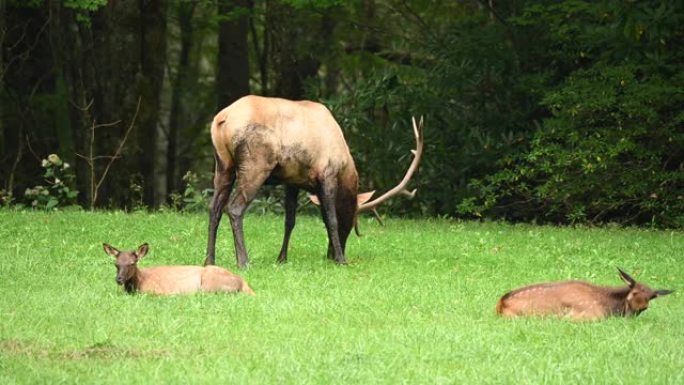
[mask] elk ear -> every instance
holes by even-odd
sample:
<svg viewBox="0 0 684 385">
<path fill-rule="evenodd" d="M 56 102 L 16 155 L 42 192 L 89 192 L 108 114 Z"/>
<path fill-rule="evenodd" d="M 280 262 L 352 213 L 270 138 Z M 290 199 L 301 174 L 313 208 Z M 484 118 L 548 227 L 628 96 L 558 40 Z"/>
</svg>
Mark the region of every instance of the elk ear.
<svg viewBox="0 0 684 385">
<path fill-rule="evenodd" d="M 103 248 L 106 254 L 111 255 L 109 256 L 117 257 L 120 252 L 119 250 L 110 245 L 106 243 L 103 243 Z"/>
<path fill-rule="evenodd" d="M 673 290 L 669 290 L 664 289 L 660 290 L 656 290 L 655 292 L 655 296 L 657 297 L 661 296 L 668 295 L 674 292 Z"/>
<path fill-rule="evenodd" d="M 360 205 L 370 200 L 375 192 L 375 190 L 372 191 L 363 193 L 357 195 L 357 205 Z M 309 195 L 309 198 L 311 202 L 315 205 L 320 205 L 320 201 L 316 195 Z"/>
<path fill-rule="evenodd" d="M 149 246 L 148 243 L 141 244 L 135 252 L 135 254 L 138 260 L 142 258 L 147 254 L 149 250 Z"/>
<path fill-rule="evenodd" d="M 375 190 L 372 191 L 363 193 L 357 195 L 357 204 L 360 205 L 364 204 L 365 203 L 370 200 L 375 192 Z"/>
<path fill-rule="evenodd" d="M 617 268 L 621 277 L 625 283 L 627 283 L 630 288 L 634 287 L 636 285 L 636 281 L 630 276 L 625 272 L 619 268 Z"/>
</svg>

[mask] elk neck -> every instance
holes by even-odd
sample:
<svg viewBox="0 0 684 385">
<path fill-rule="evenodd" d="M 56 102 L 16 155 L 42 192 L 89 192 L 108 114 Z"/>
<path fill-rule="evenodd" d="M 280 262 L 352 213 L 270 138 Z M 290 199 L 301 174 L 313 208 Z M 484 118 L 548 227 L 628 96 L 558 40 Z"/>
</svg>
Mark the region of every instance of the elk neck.
<svg viewBox="0 0 684 385">
<path fill-rule="evenodd" d="M 133 273 L 131 278 L 124 282 L 124 288 L 126 292 L 132 294 L 138 291 L 138 289 L 141 283 L 143 278 L 143 274 L 142 270 L 137 267 L 137 265 L 132 265 Z"/>
<path fill-rule="evenodd" d="M 604 292 L 609 300 L 608 304 L 610 313 L 613 314 L 623 316 L 626 314 L 627 306 L 627 297 L 630 291 L 630 287 L 604 287 L 606 288 L 601 288 Z"/>
</svg>

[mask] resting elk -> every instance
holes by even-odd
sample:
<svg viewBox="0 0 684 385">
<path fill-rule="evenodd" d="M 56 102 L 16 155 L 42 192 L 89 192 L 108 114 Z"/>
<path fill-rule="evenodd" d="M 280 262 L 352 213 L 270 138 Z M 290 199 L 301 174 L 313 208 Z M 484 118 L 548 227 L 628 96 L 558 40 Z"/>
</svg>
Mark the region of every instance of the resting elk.
<svg viewBox="0 0 684 385">
<path fill-rule="evenodd" d="M 231 225 L 238 267 L 245 267 L 249 261 L 243 237 L 243 215 L 262 184 L 285 184 L 285 233 L 277 261 L 285 263 L 291 233 L 295 225 L 297 198 L 300 188 L 318 197 L 321 203 L 321 212 L 328 236 L 328 256 L 340 264 L 346 264 L 345 245 L 359 210 L 371 210 L 390 197 L 406 190 L 405 186 L 418 165 L 422 154 L 422 119 L 419 125 L 414 124 L 417 146 L 412 164 L 401 184 L 375 200 L 359 205 L 359 201 L 369 200 L 370 193 L 358 195 L 358 173 L 341 129 L 329 110 L 320 103 L 255 96 L 246 96 L 229 105 L 215 116 L 211 126 L 211 136 L 215 153 L 214 193 L 209 214 L 208 241 L 205 265 L 214 265 L 216 236 L 223 210 L 226 205 Z M 231 194 L 237 180 L 236 190 Z"/>
<path fill-rule="evenodd" d="M 103 246 L 105 253 L 116 258 L 117 275 L 115 281 L 129 293 L 140 292 L 159 295 L 186 294 L 197 292 L 242 292 L 250 295 L 254 295 L 253 291 L 248 285 L 244 279 L 226 270 L 216 266 L 159 266 L 141 269 L 137 267 L 137 262 L 149 252 L 149 245 L 145 243 L 133 251 L 121 251 L 104 242 Z"/>
<path fill-rule="evenodd" d="M 655 298 L 672 293 L 672 290 L 654 290 L 645 285 L 638 282 L 622 270 L 618 269 L 621 278 L 627 283 L 627 287 L 603 287 L 580 281 L 569 281 L 537 284 L 516 289 L 504 295 L 498 302 L 496 306 L 496 312 L 501 315 L 509 317 L 522 316 L 564 316 L 574 320 L 597 320 L 612 316 L 637 316 L 648 308 L 649 301 Z"/>
</svg>

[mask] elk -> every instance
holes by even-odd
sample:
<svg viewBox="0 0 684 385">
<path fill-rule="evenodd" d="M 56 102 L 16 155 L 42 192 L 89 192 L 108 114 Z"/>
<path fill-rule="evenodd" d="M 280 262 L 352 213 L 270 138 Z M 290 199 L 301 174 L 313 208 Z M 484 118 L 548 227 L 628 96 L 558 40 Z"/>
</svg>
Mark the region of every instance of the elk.
<svg viewBox="0 0 684 385">
<path fill-rule="evenodd" d="M 316 196 L 321 203 L 321 214 L 328 234 L 328 257 L 340 264 L 346 264 L 345 249 L 346 242 L 359 210 L 371 210 L 392 196 L 405 191 L 405 186 L 418 165 L 422 152 L 422 122 L 414 128 L 417 144 L 413 161 L 406 176 L 400 185 L 372 202 L 366 202 L 372 193 L 358 194 L 358 173 L 341 129 L 330 111 L 320 103 L 308 101 L 296 101 L 251 95 L 241 98 L 218 113 L 211 124 L 211 135 L 215 156 L 214 193 L 209 213 L 208 240 L 205 265 L 214 265 L 216 234 L 223 210 L 226 205 L 233 235 L 238 268 L 245 268 L 249 261 L 243 236 L 243 214 L 263 184 L 285 184 L 285 229 L 282 245 L 277 261 L 283 263 L 287 261 L 288 244 L 295 222 L 298 195 L 300 188 Z M 237 180 L 236 190 L 231 194 Z"/>
<path fill-rule="evenodd" d="M 198 292 L 242 292 L 249 295 L 255 295 L 244 279 L 222 268 L 215 266 L 159 266 L 141 269 L 137 267 L 137 262 L 147 254 L 150 246 L 146 243 L 139 246 L 137 250 L 129 251 L 121 251 L 106 243 L 102 243 L 105 253 L 116 258 L 115 264 L 117 268 L 116 282 L 124 288 L 126 292 L 131 293 L 140 292 L 159 295 L 186 294 Z"/>
<path fill-rule="evenodd" d="M 660 296 L 671 294 L 672 290 L 654 290 L 645 285 L 638 282 L 622 270 L 618 268 L 620 276 L 628 286 L 624 287 L 606 287 L 598 286 L 582 281 L 568 281 L 536 284 L 516 289 L 502 296 L 496 305 L 496 312 L 500 315 L 508 317 L 523 316 L 556 316 L 567 317 L 573 320 L 597 320 L 612 316 L 637 316 L 648 308 L 649 301 Z"/>
</svg>

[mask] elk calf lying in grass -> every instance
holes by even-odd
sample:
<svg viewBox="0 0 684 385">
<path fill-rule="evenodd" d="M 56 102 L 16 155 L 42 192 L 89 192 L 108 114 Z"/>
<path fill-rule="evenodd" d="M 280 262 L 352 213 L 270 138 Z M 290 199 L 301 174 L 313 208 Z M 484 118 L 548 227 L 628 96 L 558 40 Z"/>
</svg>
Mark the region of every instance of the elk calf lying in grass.
<svg viewBox="0 0 684 385">
<path fill-rule="evenodd" d="M 250 295 L 254 295 L 253 291 L 248 285 L 244 279 L 222 268 L 215 266 L 160 266 L 142 269 L 137 267 L 137 262 L 146 255 L 150 248 L 147 242 L 134 251 L 121 251 L 105 243 L 103 245 L 105 253 L 116 258 L 117 275 L 116 282 L 124 287 L 127 292 L 132 293 L 139 291 L 145 293 L 162 295 L 177 294 L 184 294 L 198 292 L 243 292 Z"/>
<path fill-rule="evenodd" d="M 510 317 L 519 316 L 565 316 L 575 320 L 596 320 L 612 316 L 636 316 L 648 308 L 649 301 L 659 296 L 670 294 L 672 290 L 654 290 L 643 284 L 637 282 L 625 272 L 618 269 L 622 279 L 627 283 L 628 287 L 603 287 L 580 281 L 569 281 L 537 284 L 516 289 L 504 295 L 498 302 L 496 306 L 496 312 L 501 315 Z"/>
</svg>

